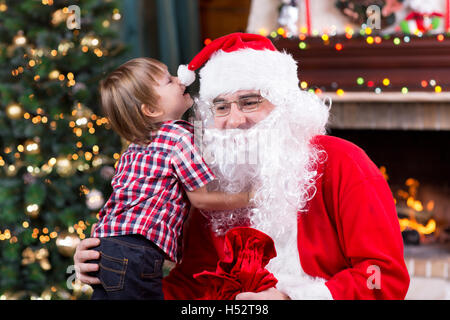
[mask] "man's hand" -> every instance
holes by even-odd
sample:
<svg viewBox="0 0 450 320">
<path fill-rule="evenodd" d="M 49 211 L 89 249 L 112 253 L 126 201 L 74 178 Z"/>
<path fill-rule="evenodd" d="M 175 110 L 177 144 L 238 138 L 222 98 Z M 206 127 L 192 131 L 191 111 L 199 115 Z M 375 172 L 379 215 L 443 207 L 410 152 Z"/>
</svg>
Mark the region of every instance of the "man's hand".
<svg viewBox="0 0 450 320">
<path fill-rule="evenodd" d="M 87 273 L 97 271 L 99 267 L 98 264 L 90 263 L 86 263 L 86 261 L 99 259 L 100 255 L 99 251 L 89 249 L 100 245 L 100 239 L 96 238 L 89 238 L 81 241 L 76 250 L 74 257 L 75 269 L 77 278 L 82 282 L 89 285 L 96 284 L 100 284 L 100 279 L 87 275 Z"/>
<path fill-rule="evenodd" d="M 256 293 L 252 292 L 245 292 L 238 294 L 235 298 L 235 300 L 290 300 L 290 298 L 285 294 L 274 288 L 270 288 L 266 290 L 261 292 Z"/>
</svg>

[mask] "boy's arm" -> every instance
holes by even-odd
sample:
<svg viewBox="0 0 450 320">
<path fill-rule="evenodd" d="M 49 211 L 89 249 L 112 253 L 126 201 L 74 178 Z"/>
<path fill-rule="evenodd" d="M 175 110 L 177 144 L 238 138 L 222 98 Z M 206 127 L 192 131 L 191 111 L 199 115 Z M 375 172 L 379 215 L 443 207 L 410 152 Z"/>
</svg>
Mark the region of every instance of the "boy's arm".
<svg viewBox="0 0 450 320">
<path fill-rule="evenodd" d="M 199 209 L 210 210 L 232 210 L 247 207 L 249 203 L 252 193 L 245 192 L 243 193 L 232 194 L 220 192 L 208 192 L 205 185 L 193 191 L 185 191 L 188 197 L 193 206 Z"/>
</svg>

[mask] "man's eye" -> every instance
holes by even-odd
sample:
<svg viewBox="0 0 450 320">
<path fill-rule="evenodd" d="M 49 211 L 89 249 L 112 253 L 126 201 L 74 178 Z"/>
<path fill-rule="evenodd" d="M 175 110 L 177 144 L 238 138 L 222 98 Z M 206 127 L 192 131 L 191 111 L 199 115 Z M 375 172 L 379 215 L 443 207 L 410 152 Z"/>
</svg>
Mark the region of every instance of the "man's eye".
<svg viewBox="0 0 450 320">
<path fill-rule="evenodd" d="M 221 110 L 226 110 L 227 109 L 227 105 L 216 105 L 216 110 L 223 111 Z"/>
<path fill-rule="evenodd" d="M 241 105 L 246 106 L 252 106 L 258 103 L 258 100 L 256 99 L 250 99 L 248 100 L 243 100 L 241 104 Z"/>
</svg>

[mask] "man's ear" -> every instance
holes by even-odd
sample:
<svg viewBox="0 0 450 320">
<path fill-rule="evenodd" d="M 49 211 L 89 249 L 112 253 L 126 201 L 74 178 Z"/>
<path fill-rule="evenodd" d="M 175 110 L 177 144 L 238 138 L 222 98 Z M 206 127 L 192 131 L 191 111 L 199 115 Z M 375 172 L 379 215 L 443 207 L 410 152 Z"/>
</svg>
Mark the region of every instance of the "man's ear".
<svg viewBox="0 0 450 320">
<path fill-rule="evenodd" d="M 147 104 L 141 104 L 141 110 L 144 115 L 148 117 L 155 118 L 162 116 L 164 113 L 165 112 L 161 109 L 152 107 Z"/>
</svg>

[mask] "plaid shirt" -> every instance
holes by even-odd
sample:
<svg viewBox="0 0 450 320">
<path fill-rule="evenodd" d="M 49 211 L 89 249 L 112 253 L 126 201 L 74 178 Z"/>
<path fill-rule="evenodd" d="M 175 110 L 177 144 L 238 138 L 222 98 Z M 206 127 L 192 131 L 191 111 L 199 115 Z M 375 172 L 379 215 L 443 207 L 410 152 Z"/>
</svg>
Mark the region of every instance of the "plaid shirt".
<svg viewBox="0 0 450 320">
<path fill-rule="evenodd" d="M 193 126 L 188 122 L 181 120 L 171 120 L 163 123 L 158 132 L 152 135 L 153 141 L 146 146 L 131 144 L 121 157 L 118 164 L 115 175 L 112 180 L 113 191 L 109 199 L 100 211 L 98 224 L 93 234 L 94 237 L 106 237 L 131 234 L 140 234 L 156 244 L 174 261 L 179 261 L 182 227 L 190 208 L 190 204 L 182 189 L 192 191 L 212 181 L 215 177 L 205 163 L 194 143 Z"/>
</svg>

